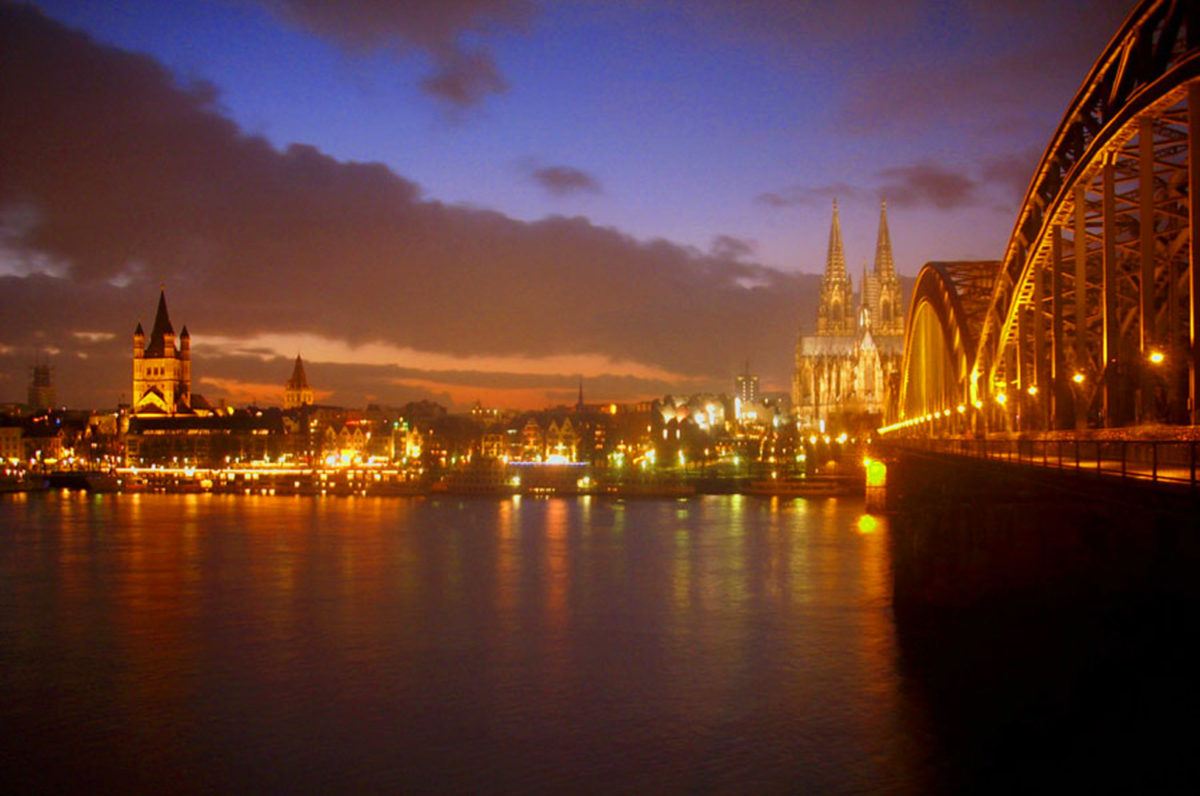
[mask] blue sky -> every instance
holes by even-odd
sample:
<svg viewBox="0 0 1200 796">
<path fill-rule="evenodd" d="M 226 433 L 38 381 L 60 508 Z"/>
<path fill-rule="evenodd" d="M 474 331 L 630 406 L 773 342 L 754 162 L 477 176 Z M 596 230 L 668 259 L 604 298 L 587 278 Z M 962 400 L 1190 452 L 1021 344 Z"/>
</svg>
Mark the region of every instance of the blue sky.
<svg viewBox="0 0 1200 796">
<path fill-rule="evenodd" d="M 383 323 L 373 337 L 310 327 L 333 364 L 384 367 L 346 349 L 378 342 L 438 366 L 400 377 L 341 376 L 330 392 L 351 405 L 367 395 L 390 402 L 419 395 L 463 400 L 466 377 L 484 356 L 502 357 L 507 398 L 526 402 L 557 397 L 541 364 L 550 357 L 583 356 L 603 398 L 641 397 L 670 385 L 719 388 L 747 357 L 757 362 L 768 384 L 786 389 L 789 351 L 808 299 L 765 302 L 749 286 L 810 290 L 797 276 L 823 269 L 832 198 L 838 197 L 850 271 L 873 259 L 879 199 L 886 196 L 897 268 L 912 276 L 926 260 L 999 259 L 1036 161 L 1091 64 L 1133 5 L 1125 2 L 773 2 L 647 0 L 643 2 L 466 0 L 429 4 L 279 0 L 83 2 L 36 2 L 52 23 L 160 64 L 177 90 L 212 86 L 204 111 L 232 122 L 240 136 L 262 136 L 281 159 L 292 144 L 304 145 L 335 164 L 376 163 L 417 191 L 417 207 L 485 225 L 488 210 L 518 224 L 507 235 L 538 237 L 555 216 L 581 221 L 555 277 L 552 250 L 535 274 L 560 301 L 604 279 L 603 262 L 578 242 L 605 229 L 643 253 L 663 239 L 691 276 L 719 274 L 695 300 L 771 326 L 731 341 L 732 328 L 664 332 L 662 353 L 636 351 L 608 333 L 567 334 L 550 324 L 542 338 L 568 341 L 541 352 L 524 339 L 491 336 L 486 350 L 473 351 L 467 326 L 440 339 Z M 197 228 L 186 247 L 138 251 L 138 235 L 123 243 L 118 305 L 154 307 L 153 283 L 166 278 L 174 306 L 192 288 L 199 325 L 218 339 L 273 335 L 279 350 L 240 351 L 240 364 L 230 361 L 223 384 L 250 384 L 253 363 L 294 356 L 299 326 L 260 307 L 261 329 L 206 310 L 198 271 L 189 264 L 197 238 L 218 249 L 229 244 L 227 231 Z M 60 278 L 88 273 L 85 243 L 36 243 L 13 219 L 53 217 L 53 202 L 14 180 L 0 196 L 0 224 L 7 224 L 8 257 L 0 257 L 0 277 L 25 280 L 52 272 Z M 68 350 L 53 333 L 0 329 L 0 354 L 10 358 L 0 389 L 20 395 L 19 362 L 35 348 Z M 700 339 L 715 352 L 712 363 L 679 353 L 679 340 Z M 369 275 L 396 251 L 346 255 Z M 496 241 L 486 237 L 470 250 L 483 271 Z M 656 313 L 649 305 L 613 322 L 629 326 Z M 467 234 L 446 220 L 446 234 L 458 241 Z M 625 301 L 651 303 L 668 297 L 631 295 Z M 320 296 L 296 291 L 295 306 Z M 338 243 L 321 241 L 334 259 Z M 447 354 L 476 360 L 447 363 Z"/>
</svg>

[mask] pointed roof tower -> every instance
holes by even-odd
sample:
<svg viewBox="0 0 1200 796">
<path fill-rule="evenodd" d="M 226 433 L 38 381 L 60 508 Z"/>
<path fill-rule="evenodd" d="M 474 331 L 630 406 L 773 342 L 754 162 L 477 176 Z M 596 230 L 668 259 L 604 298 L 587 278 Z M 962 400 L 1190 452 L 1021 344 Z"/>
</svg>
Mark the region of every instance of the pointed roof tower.
<svg viewBox="0 0 1200 796">
<path fill-rule="evenodd" d="M 165 300 L 165 292 L 160 290 L 160 295 L 154 325 L 151 332 L 145 353 L 146 357 L 162 357 L 175 354 L 173 342 L 174 334 L 173 326 L 170 321 Z M 169 352 L 166 340 L 168 335 L 173 339 Z"/>
<path fill-rule="evenodd" d="M 899 279 L 896 273 L 886 214 L 886 200 L 882 200 L 874 270 L 872 280 L 876 287 L 870 306 L 872 311 L 876 334 L 884 337 L 904 335 L 905 320 Z"/>
<path fill-rule="evenodd" d="M 843 245 L 838 212 L 837 200 L 833 199 L 833 210 L 827 254 L 827 260 L 825 272 L 825 278 L 838 280 L 847 278 Z"/>
<path fill-rule="evenodd" d="M 895 277 L 895 269 L 886 212 L 886 200 L 882 200 L 880 218 L 875 257 L 874 270 L 875 274 L 885 279 L 889 279 Z"/>
<path fill-rule="evenodd" d="M 301 356 L 298 354 L 295 361 L 292 374 L 287 383 L 286 387 L 291 390 L 304 390 L 309 388 Z"/>
<path fill-rule="evenodd" d="M 292 374 L 284 386 L 284 409 L 295 409 L 314 404 L 314 392 L 308 383 L 301 356 L 297 354 Z"/>
<path fill-rule="evenodd" d="M 833 210 L 826 267 L 821 283 L 817 330 L 818 335 L 828 335 L 841 336 L 853 334 L 855 326 L 855 318 L 852 283 L 847 273 L 836 198 L 833 203 Z"/>
</svg>

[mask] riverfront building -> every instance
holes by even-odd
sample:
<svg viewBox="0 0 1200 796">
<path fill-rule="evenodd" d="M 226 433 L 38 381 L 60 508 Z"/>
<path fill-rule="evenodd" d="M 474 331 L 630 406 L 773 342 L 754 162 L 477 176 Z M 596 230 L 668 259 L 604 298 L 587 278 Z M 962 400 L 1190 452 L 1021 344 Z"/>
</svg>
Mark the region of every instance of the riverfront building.
<svg viewBox="0 0 1200 796">
<path fill-rule="evenodd" d="M 904 317 L 899 280 L 895 268 L 886 216 L 886 203 L 882 203 L 873 272 L 867 273 L 865 265 L 856 307 L 853 286 L 846 268 L 837 204 L 835 200 L 825 270 L 822 280 L 815 335 L 798 335 L 791 399 L 798 422 L 804 428 L 831 424 L 849 428 L 877 425 L 884 412 L 888 384 L 897 377 L 903 357 Z"/>
</svg>

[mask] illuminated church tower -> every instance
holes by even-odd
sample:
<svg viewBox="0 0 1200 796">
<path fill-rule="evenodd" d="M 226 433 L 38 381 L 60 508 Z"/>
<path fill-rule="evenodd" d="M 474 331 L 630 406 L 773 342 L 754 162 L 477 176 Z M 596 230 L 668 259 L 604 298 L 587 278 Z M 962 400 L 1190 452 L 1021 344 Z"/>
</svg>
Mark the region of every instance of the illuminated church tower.
<svg viewBox="0 0 1200 796">
<path fill-rule="evenodd" d="M 878 336 L 903 335 L 905 321 L 899 280 L 896 274 L 886 215 L 886 200 L 881 205 L 880 220 L 875 254 L 874 271 L 864 277 L 862 288 L 862 304 L 868 309 L 873 333 Z"/>
<path fill-rule="evenodd" d="M 817 336 L 837 336 L 854 335 L 855 321 L 852 285 L 846 268 L 836 200 L 834 200 L 826 266 L 821 285 L 817 324 Z"/>
<path fill-rule="evenodd" d="M 292 374 L 285 385 L 284 396 L 284 409 L 294 409 L 312 405 L 314 400 L 313 391 L 308 383 L 301 356 L 297 354 Z"/>
<path fill-rule="evenodd" d="M 139 322 L 133 336 L 133 413 L 140 415 L 168 415 L 191 414 L 190 336 L 185 326 L 179 337 L 179 347 L 176 346 L 174 331 L 168 315 L 164 292 L 160 294 L 154 325 L 148 341 Z"/>
</svg>

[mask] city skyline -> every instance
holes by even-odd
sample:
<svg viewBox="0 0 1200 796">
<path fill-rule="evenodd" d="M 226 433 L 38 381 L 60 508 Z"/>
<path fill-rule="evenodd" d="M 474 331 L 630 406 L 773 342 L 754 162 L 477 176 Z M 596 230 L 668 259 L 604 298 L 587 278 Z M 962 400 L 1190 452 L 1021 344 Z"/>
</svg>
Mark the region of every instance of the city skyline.
<svg viewBox="0 0 1200 796">
<path fill-rule="evenodd" d="M 4 4 L 4 172 L 0 179 L 0 275 L 5 295 L 0 323 L 0 399 L 19 400 L 35 356 L 53 358 L 62 402 L 111 406 L 128 390 L 128 333 L 148 315 L 160 282 L 195 335 L 196 391 L 236 403 L 280 393 L 296 353 L 304 355 L 314 387 L 346 405 L 422 399 L 521 407 L 572 401 L 580 375 L 597 400 L 627 400 L 672 391 L 727 390 L 749 356 L 766 390 L 786 390 L 796 332 L 811 321 L 833 197 L 840 201 L 849 270 L 855 282 L 872 249 L 879 198 L 888 198 L 898 271 L 911 277 L 926 259 L 999 258 L 1035 162 L 1096 52 L 1116 29 L 1131 4 L 898 4 L 885 11 L 868 4 L 750 4 L 447 3 L 423 12 L 344 3 L 335 19 L 322 3 L 105 4 L 42 2 L 36 12 Z"/>
</svg>

